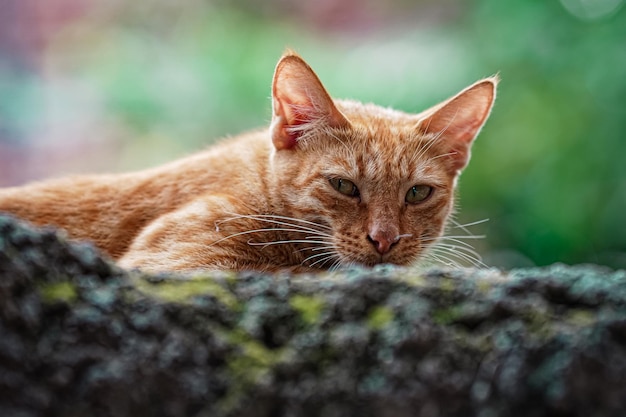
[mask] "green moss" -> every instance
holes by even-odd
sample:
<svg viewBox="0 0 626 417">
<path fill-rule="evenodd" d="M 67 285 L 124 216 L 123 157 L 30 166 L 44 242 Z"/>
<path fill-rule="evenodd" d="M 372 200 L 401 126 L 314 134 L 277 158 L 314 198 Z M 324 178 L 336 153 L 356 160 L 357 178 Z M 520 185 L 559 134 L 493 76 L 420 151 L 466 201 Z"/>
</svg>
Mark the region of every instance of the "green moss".
<svg viewBox="0 0 626 417">
<path fill-rule="evenodd" d="M 594 324 L 597 320 L 597 315 L 593 312 L 588 310 L 578 309 L 573 309 L 567 314 L 566 321 L 570 324 L 579 327 L 588 327 Z"/>
<path fill-rule="evenodd" d="M 454 322 L 462 315 L 462 308 L 458 306 L 454 306 L 449 308 L 439 309 L 434 312 L 432 316 L 434 322 L 440 325 L 446 325 L 450 324 Z"/>
<path fill-rule="evenodd" d="M 234 373 L 250 383 L 256 381 L 261 374 L 265 372 L 280 360 L 283 352 L 279 349 L 271 350 L 258 341 L 252 338 L 241 330 L 235 330 L 226 334 L 227 338 L 230 343 L 239 347 L 241 351 L 228 361 L 229 367 Z"/>
<path fill-rule="evenodd" d="M 370 328 L 375 330 L 379 330 L 385 327 L 389 323 L 393 320 L 394 316 L 393 312 L 390 308 L 382 306 L 378 306 L 373 308 L 368 315 L 367 323 Z"/>
<path fill-rule="evenodd" d="M 44 302 L 50 304 L 59 302 L 72 303 L 77 299 L 78 295 L 76 288 L 71 282 L 52 283 L 47 283 L 40 286 L 39 291 Z"/>
<path fill-rule="evenodd" d="M 310 325 L 317 323 L 325 304 L 323 299 L 319 297 L 314 296 L 294 295 L 289 301 L 291 306 L 300 313 L 304 322 Z"/>
<path fill-rule="evenodd" d="M 231 331 L 221 329 L 216 331 L 232 345 L 238 347 L 226 360 L 229 371 L 232 377 L 230 388 L 217 407 L 224 413 L 228 413 L 235 409 L 247 391 L 269 375 L 276 364 L 289 359 L 291 350 L 285 349 L 269 349 L 260 342 L 252 338 L 242 330 L 238 329 Z"/>
<path fill-rule="evenodd" d="M 427 285 L 427 281 L 421 274 L 415 273 L 413 274 L 405 274 L 400 278 L 398 279 L 414 287 L 426 287 Z"/>
<path fill-rule="evenodd" d="M 453 292 L 457 287 L 458 283 L 454 280 L 450 278 L 446 277 L 442 277 L 439 281 L 439 287 L 442 291 L 447 292 Z"/>
<path fill-rule="evenodd" d="M 222 304 L 232 309 L 238 309 L 239 303 L 235 296 L 211 278 L 203 277 L 194 277 L 194 278 L 183 280 L 171 280 L 164 282 L 151 283 L 145 280 L 136 280 L 136 288 L 145 294 L 153 296 L 167 302 L 182 303 L 188 302 L 194 297 L 205 295 L 210 295 L 214 297 Z"/>
</svg>

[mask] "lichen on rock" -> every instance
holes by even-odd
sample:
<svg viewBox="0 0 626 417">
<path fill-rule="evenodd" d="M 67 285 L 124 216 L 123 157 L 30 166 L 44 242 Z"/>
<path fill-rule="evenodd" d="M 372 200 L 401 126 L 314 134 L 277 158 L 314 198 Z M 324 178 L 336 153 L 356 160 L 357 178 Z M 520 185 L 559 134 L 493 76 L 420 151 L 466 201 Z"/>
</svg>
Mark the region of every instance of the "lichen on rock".
<svg viewBox="0 0 626 417">
<path fill-rule="evenodd" d="M 55 230 L 36 230 L 8 217 L 0 216 L 0 415 L 35 416 L 68 415 L 113 416 L 478 416 L 501 415 L 626 416 L 626 273 L 595 266 L 556 266 L 505 272 L 494 270 L 418 270 L 388 266 L 304 275 L 244 273 L 203 273 L 192 276 L 143 274 L 119 269 L 88 244 L 71 243 Z"/>
</svg>

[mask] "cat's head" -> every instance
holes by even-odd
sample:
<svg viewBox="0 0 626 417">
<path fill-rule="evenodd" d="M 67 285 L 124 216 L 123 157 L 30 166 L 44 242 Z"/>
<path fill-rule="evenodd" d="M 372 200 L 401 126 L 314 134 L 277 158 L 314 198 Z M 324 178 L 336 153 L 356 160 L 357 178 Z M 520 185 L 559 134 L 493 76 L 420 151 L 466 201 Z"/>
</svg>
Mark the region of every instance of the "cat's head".
<svg viewBox="0 0 626 417">
<path fill-rule="evenodd" d="M 378 263 L 409 264 L 419 260 L 442 235 L 454 206 L 454 194 L 458 176 L 469 161 L 471 144 L 488 117 L 494 101 L 498 78 L 494 77 L 478 81 L 451 98 L 419 114 L 410 114 L 354 101 L 332 100 L 311 68 L 297 55 L 288 52 L 278 63 L 273 82 L 273 118 L 270 132 L 274 148 L 272 164 L 276 201 L 301 229 L 293 239 L 305 241 L 302 252 L 306 264 L 322 267 L 341 264 L 373 265 Z"/>
</svg>

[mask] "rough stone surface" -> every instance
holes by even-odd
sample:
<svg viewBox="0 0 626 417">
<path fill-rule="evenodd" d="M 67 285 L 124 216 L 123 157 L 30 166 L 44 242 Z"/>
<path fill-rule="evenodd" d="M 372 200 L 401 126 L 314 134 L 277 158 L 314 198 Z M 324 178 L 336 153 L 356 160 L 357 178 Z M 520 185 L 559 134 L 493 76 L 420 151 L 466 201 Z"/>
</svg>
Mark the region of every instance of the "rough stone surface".
<svg viewBox="0 0 626 417">
<path fill-rule="evenodd" d="M 626 272 L 587 266 L 517 270 L 507 273 L 491 270 L 417 270 L 387 267 L 310 275 L 211 274 L 150 276 L 118 269 L 86 244 L 68 243 L 59 233 L 49 230 L 37 231 L 6 217 L 0 217 L 0 416 L 330 416 L 481 416 L 626 416 Z"/>
</svg>

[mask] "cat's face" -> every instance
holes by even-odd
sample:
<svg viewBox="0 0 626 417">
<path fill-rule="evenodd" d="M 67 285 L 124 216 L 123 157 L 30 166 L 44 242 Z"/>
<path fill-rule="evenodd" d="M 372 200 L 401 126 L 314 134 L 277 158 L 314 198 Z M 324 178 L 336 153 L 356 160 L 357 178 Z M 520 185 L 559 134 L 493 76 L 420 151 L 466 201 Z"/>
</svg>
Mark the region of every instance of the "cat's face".
<svg viewBox="0 0 626 417">
<path fill-rule="evenodd" d="M 442 234 L 453 208 L 455 186 L 458 175 L 468 162 L 471 142 L 486 119 L 493 101 L 496 80 L 492 79 L 477 83 L 441 105 L 417 115 L 413 115 L 351 101 L 332 101 L 310 69 L 295 56 L 282 68 L 279 62 L 274 84 L 274 105 L 275 115 L 272 132 L 276 149 L 272 160 L 279 198 L 289 216 L 300 230 L 297 235 L 305 264 L 322 267 L 351 264 L 374 265 L 379 263 L 408 264 L 417 261 Z"/>
</svg>

